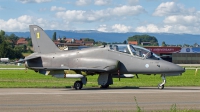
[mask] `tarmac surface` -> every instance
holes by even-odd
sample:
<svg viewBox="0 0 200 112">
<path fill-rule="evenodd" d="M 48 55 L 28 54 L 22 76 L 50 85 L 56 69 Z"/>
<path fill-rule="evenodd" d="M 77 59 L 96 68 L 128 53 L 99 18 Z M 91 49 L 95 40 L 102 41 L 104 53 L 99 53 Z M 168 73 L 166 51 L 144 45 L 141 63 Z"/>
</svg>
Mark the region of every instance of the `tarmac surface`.
<svg viewBox="0 0 200 112">
<path fill-rule="evenodd" d="M 146 87 L 136 88 L 112 88 L 108 89 L 90 88 L 83 88 L 83 90 L 76 90 L 68 88 L 51 89 L 43 88 L 1 88 L 0 91 L 0 111 L 10 111 L 21 112 L 26 111 L 24 112 L 41 111 L 78 111 L 76 112 L 83 111 L 91 112 L 94 111 L 105 111 L 103 112 L 112 111 L 138 111 L 137 104 L 138 102 L 138 107 L 145 111 L 169 110 L 170 111 L 173 107 L 178 110 L 189 110 L 187 109 L 196 110 L 200 110 L 200 87 L 167 87 L 166 86 L 164 90 L 160 90 L 155 87 Z"/>
</svg>

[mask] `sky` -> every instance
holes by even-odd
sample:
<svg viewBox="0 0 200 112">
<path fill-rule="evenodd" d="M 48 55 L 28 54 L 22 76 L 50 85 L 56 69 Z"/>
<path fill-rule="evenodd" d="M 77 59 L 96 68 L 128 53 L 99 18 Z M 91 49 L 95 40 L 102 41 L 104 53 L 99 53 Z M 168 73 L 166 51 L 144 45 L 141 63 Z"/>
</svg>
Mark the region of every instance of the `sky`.
<svg viewBox="0 0 200 112">
<path fill-rule="evenodd" d="M 120 33 L 133 32 L 163 33 L 173 33 L 200 34 L 200 0 L 0 0 L 0 30 L 4 30 L 6 32 L 24 32 L 29 31 L 29 25 L 35 24 L 41 27 L 45 30 L 97 30 L 103 32 L 116 32 Z"/>
</svg>

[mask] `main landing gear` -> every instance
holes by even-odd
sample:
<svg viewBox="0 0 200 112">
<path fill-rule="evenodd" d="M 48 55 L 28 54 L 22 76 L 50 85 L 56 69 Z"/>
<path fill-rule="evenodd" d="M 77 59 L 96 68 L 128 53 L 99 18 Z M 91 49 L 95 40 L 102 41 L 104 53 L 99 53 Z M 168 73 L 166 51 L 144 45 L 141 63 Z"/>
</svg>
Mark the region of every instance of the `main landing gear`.
<svg viewBox="0 0 200 112">
<path fill-rule="evenodd" d="M 104 88 L 105 89 L 109 87 L 109 85 L 113 84 L 113 80 L 111 74 L 105 73 L 103 73 L 99 75 L 98 80 L 98 85 L 101 85 L 100 88 Z"/>
<path fill-rule="evenodd" d="M 100 88 L 104 88 L 104 89 L 109 87 L 109 85 L 113 84 L 113 80 L 111 74 L 105 73 L 103 73 L 99 75 L 98 80 L 98 85 L 101 85 Z M 82 88 L 84 83 L 84 86 L 87 82 L 87 78 L 85 76 L 81 78 L 81 81 L 79 81 L 79 80 L 74 83 L 73 88 L 77 90 L 83 89 Z"/>
<path fill-rule="evenodd" d="M 164 85 L 166 82 L 165 76 L 166 75 L 162 74 L 161 75 L 163 82 L 160 84 L 158 84 L 158 89 L 164 89 Z"/>
</svg>

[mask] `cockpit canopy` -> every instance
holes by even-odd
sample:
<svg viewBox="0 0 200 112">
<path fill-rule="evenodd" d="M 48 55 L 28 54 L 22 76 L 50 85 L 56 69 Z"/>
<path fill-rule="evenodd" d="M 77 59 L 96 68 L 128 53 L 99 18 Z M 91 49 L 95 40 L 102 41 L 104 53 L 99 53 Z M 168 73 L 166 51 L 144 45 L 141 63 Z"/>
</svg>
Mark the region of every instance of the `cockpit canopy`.
<svg viewBox="0 0 200 112">
<path fill-rule="evenodd" d="M 146 59 L 148 58 L 149 59 L 155 59 L 160 60 L 161 58 L 155 54 L 153 53 L 149 50 L 145 48 L 139 46 L 128 44 L 112 44 L 114 45 L 110 45 L 110 49 L 113 50 L 124 53 L 130 54 L 130 55 Z"/>
</svg>

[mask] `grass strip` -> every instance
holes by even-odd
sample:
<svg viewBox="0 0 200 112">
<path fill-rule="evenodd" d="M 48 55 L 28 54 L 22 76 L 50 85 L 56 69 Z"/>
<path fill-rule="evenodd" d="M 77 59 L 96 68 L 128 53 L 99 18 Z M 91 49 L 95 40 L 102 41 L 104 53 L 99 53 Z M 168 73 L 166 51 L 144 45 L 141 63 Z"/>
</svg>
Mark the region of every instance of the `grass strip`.
<svg viewBox="0 0 200 112">
<path fill-rule="evenodd" d="M 76 80 L 79 80 L 77 79 L 73 79 L 57 78 L 50 76 L 48 76 L 42 75 L 31 70 L 28 70 L 26 73 L 25 70 L 0 70 L 0 88 L 60 88 L 71 87 Z M 110 86 L 113 87 L 155 87 L 160 83 L 162 82 L 160 75 L 147 75 L 139 74 L 139 79 L 135 78 L 121 79 L 121 81 L 119 81 L 116 77 L 114 80 L 114 84 Z M 187 71 L 180 76 L 166 77 L 167 83 L 164 85 L 170 87 L 177 86 L 200 86 L 200 72 L 199 70 L 195 76 L 195 70 L 185 70 Z M 95 76 L 88 76 L 88 81 L 85 87 L 98 87 L 97 81 L 98 75 L 93 75 Z"/>
</svg>

